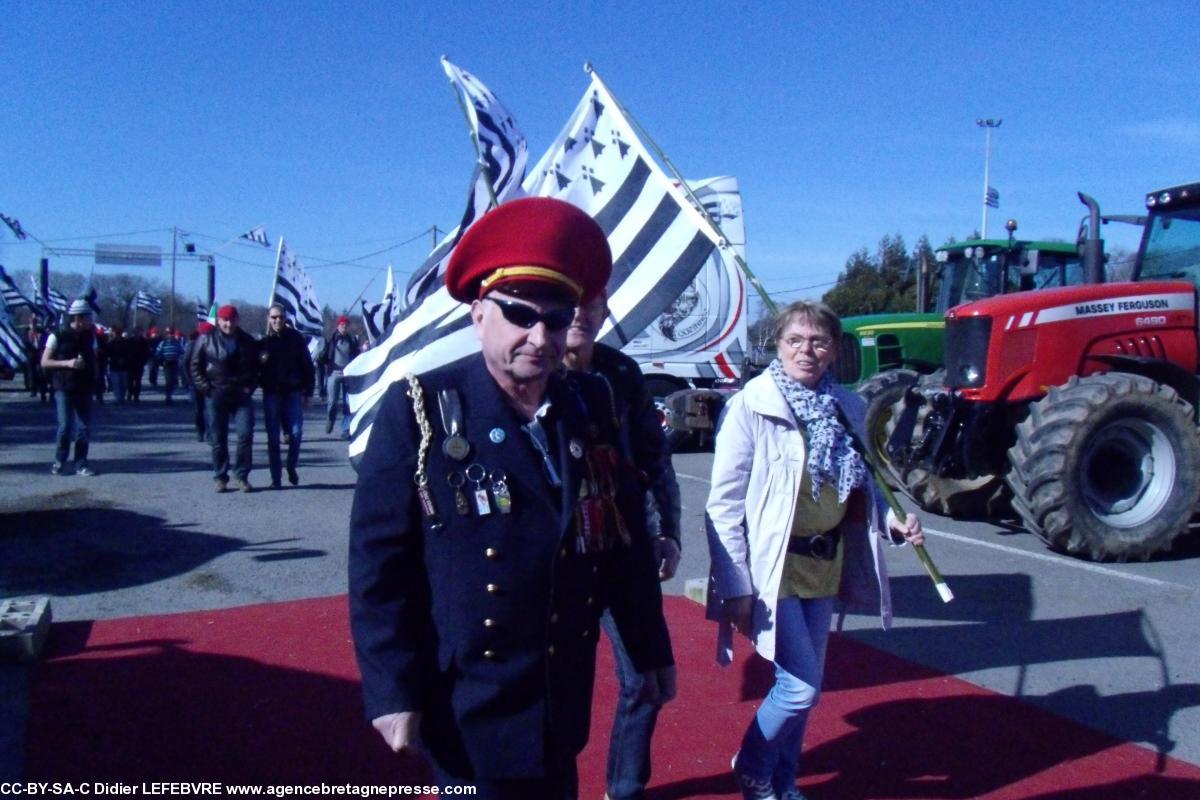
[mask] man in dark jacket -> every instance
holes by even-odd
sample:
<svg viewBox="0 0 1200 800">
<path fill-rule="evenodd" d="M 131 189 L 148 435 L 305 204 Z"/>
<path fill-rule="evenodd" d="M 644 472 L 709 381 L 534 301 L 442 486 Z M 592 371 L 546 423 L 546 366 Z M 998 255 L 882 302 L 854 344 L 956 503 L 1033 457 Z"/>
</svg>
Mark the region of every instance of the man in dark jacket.
<svg viewBox="0 0 1200 800">
<path fill-rule="evenodd" d="M 326 387 L 328 403 L 328 413 L 325 433 L 331 433 L 339 410 L 343 415 L 343 433 L 348 436 L 349 410 L 345 390 L 343 370 L 361 351 L 361 343 L 358 337 L 349 330 L 349 317 L 341 316 L 336 321 L 335 330 L 326 341 L 320 356 L 326 377 Z"/>
<path fill-rule="evenodd" d="M 681 502 L 669 448 L 656 409 L 637 363 L 619 350 L 595 341 L 608 312 L 606 295 L 602 293 L 594 299 L 580 303 L 567 334 L 564 364 L 568 369 L 596 375 L 606 382 L 616 407 L 622 460 L 635 474 L 647 498 L 647 523 L 654 535 L 654 564 L 662 581 L 674 577 L 681 555 L 679 525 Z M 640 677 L 634 668 L 610 612 L 606 611 L 600 623 L 612 642 L 620 690 L 610 738 L 606 775 L 606 796 L 611 800 L 643 800 L 651 772 L 650 752 L 659 706 L 644 701 Z"/>
<path fill-rule="evenodd" d="M 297 467 L 303 429 L 303 410 L 310 403 L 314 389 L 314 367 L 303 336 L 288 325 L 285 308 L 273 304 L 268 311 L 268 332 L 261 344 L 263 349 L 261 377 L 262 397 L 267 435 L 271 488 L 281 488 L 281 468 L 280 435 L 281 428 L 288 433 L 288 449 L 286 466 L 289 483 L 294 486 L 299 483 Z"/>
<path fill-rule="evenodd" d="M 417 752 L 424 740 L 440 787 L 472 786 L 474 798 L 577 798 L 576 757 L 587 742 L 600 614 L 610 607 L 649 701 L 663 703 L 674 695 L 675 673 L 645 521 L 644 493 L 617 464 L 612 406 L 606 389 L 591 376 L 558 371 L 576 302 L 599 292 L 612 268 L 603 230 L 580 209 L 555 199 L 529 198 L 499 205 L 468 229 L 447 266 L 446 283 L 452 297 L 467 303 L 483 353 L 393 384 L 382 397 L 360 467 L 350 521 L 349 586 L 351 620 L 368 719 L 396 752 Z"/>
<path fill-rule="evenodd" d="M 68 310 L 68 323 L 48 337 L 41 359 L 41 366 L 48 376 L 54 391 L 57 415 L 56 455 L 51 468 L 52 475 L 62 475 L 72 439 L 74 439 L 76 475 L 91 476 L 95 474 L 88 465 L 89 435 L 94 389 L 98 379 L 95 336 L 91 308 L 85 300 L 79 299 L 71 303 Z"/>
<path fill-rule="evenodd" d="M 212 448 L 215 486 L 218 492 L 226 491 L 231 467 L 228 446 L 229 422 L 233 419 L 237 438 L 236 463 L 233 467 L 236 488 L 244 492 L 253 491 L 247 479 L 252 466 L 252 447 L 254 423 L 254 410 L 252 396 L 259 380 L 259 343 L 239 327 L 237 307 L 225 305 L 218 310 L 216 329 L 198 338 L 190 359 L 189 367 L 194 385 L 206 398 L 207 416 L 210 427 L 209 438 Z"/>
</svg>

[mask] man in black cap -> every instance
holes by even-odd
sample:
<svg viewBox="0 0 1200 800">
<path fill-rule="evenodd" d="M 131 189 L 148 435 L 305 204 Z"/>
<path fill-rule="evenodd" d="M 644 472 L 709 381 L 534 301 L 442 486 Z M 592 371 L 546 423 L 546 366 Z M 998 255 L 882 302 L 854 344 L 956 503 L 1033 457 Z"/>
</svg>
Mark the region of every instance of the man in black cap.
<svg viewBox="0 0 1200 800">
<path fill-rule="evenodd" d="M 93 394 L 98 378 L 95 334 L 92 319 L 92 310 L 85 299 L 77 299 L 70 304 L 68 311 L 68 322 L 48 338 L 41 360 L 41 366 L 48 376 L 54 392 L 57 416 L 56 454 L 51 469 L 53 475 L 63 474 L 72 438 L 75 444 L 75 475 L 89 477 L 96 474 L 88 465 L 88 455 Z"/>
<path fill-rule="evenodd" d="M 577 797 L 576 757 L 587 741 L 600 614 L 610 608 L 650 702 L 663 703 L 675 694 L 675 672 L 644 515 L 644 495 L 620 460 L 612 402 L 605 388 L 590 376 L 558 371 L 576 303 L 601 291 L 612 268 L 604 233 L 584 212 L 561 201 L 533 197 L 501 205 L 466 231 L 447 267 L 446 283 L 452 297 L 467 303 L 483 353 L 391 386 L 380 403 L 360 469 L 351 516 L 349 565 L 351 619 L 368 717 L 394 750 L 404 752 L 427 746 L 439 786 L 474 786 L 476 797 L 557 800 Z"/>
</svg>

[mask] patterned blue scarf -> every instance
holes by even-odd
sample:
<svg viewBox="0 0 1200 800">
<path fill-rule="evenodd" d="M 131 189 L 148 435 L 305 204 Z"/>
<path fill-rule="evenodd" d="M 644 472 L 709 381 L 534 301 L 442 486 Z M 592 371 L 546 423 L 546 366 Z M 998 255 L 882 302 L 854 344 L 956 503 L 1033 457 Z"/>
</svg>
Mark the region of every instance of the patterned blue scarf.
<svg viewBox="0 0 1200 800">
<path fill-rule="evenodd" d="M 780 360 L 775 358 L 770 364 L 769 371 L 775 383 L 791 409 L 800 427 L 807 432 L 807 466 L 812 487 L 813 501 L 819 500 L 821 488 L 826 483 L 837 484 L 839 502 L 845 503 L 851 490 L 864 485 L 867 478 L 866 466 L 861 455 L 853 448 L 850 437 L 837 415 L 837 403 L 831 392 L 835 384 L 831 373 L 824 374 L 815 390 L 810 389 L 787 375 Z"/>
</svg>

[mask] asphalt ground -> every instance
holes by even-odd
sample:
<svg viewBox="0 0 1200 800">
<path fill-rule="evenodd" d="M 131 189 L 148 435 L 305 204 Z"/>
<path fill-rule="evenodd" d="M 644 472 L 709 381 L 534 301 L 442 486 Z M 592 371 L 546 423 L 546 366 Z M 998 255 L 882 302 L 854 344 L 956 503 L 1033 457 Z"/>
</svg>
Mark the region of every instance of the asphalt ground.
<svg viewBox="0 0 1200 800">
<path fill-rule="evenodd" d="M 299 487 L 269 490 L 261 409 L 258 405 L 251 494 L 214 492 L 208 446 L 196 441 L 187 401 L 165 406 L 160 391 L 148 386 L 141 404 L 118 406 L 109 401 L 95 409 L 90 463 L 97 477 L 50 476 L 55 422 L 53 406 L 40 404 L 11 383 L 0 383 L 0 598 L 50 595 L 55 620 L 101 619 L 197 610 L 338 594 L 346 591 L 346 532 L 354 479 L 341 438 L 324 434 L 324 408 L 316 403 L 306 414 Z M 1096 565 L 1055 555 L 1010 522 L 961 522 L 926 515 L 930 549 L 957 596 L 952 604 L 942 604 L 909 548 L 897 548 L 887 554 L 897 617 L 893 631 L 879 632 L 877 618 L 849 616 L 844 630 L 857 639 L 1004 694 L 1016 697 L 1174 757 L 1200 765 L 1200 603 L 1200 536 L 1192 535 L 1172 557 L 1142 564 Z M 668 594 L 684 594 L 688 579 L 702 579 L 709 569 L 702 522 L 711 454 L 685 452 L 674 457 L 683 497 L 684 556 L 678 575 L 663 585 Z M 19 778 L 28 668 L 0 665 L 0 781 Z"/>
</svg>

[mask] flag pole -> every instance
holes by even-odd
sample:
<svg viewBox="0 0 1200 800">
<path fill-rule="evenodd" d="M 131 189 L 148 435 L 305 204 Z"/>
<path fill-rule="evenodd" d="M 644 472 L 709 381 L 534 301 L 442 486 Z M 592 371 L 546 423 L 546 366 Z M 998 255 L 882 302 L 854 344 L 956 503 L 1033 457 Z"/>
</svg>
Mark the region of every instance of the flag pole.
<svg viewBox="0 0 1200 800">
<path fill-rule="evenodd" d="M 353 309 L 356 303 L 364 296 L 366 291 L 378 276 L 378 273 L 370 279 L 360 292 L 358 296 L 351 303 L 345 313 L 350 313 Z"/>
<path fill-rule="evenodd" d="M 268 302 L 268 317 L 269 315 L 269 307 L 275 303 L 276 294 L 282 250 L 284 246 L 284 237 L 280 236 L 277 248 L 277 256 L 273 274 L 271 293 Z M 267 323 L 267 330 L 269 333 L 269 320 Z"/>
<path fill-rule="evenodd" d="M 499 203 L 493 185 L 493 178 L 482 155 L 477 135 L 461 93 L 458 89 L 453 79 L 450 79 L 452 90 L 459 107 L 467 123 L 476 157 L 476 161 L 483 173 L 490 200 L 489 209 L 496 207 Z M 449 61 L 444 54 L 441 58 L 444 64 Z M 436 237 L 436 225 L 435 227 L 435 239 Z"/>
<path fill-rule="evenodd" d="M 730 249 L 729 254 L 750 283 L 754 287 L 767 310 L 773 315 L 778 314 L 778 308 L 758 278 L 751 270 L 747 262 L 729 247 L 728 240 L 717 222 L 709 216 L 687 182 L 666 154 L 602 80 L 590 62 L 585 62 L 584 71 L 600 84 L 606 93 L 616 104 L 622 113 L 657 156 L 668 168 L 685 194 L 713 233 L 720 241 L 720 250 Z"/>
</svg>

